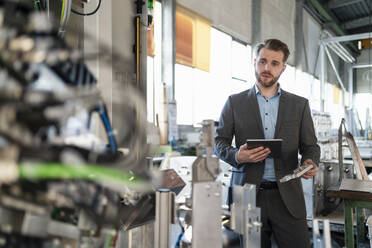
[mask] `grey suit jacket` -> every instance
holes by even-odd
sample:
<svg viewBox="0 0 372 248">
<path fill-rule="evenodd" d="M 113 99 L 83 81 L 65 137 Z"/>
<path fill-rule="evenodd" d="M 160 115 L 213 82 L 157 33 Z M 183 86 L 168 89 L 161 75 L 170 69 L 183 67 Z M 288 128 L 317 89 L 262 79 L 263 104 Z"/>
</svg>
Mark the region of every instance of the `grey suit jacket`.
<svg viewBox="0 0 372 248">
<path fill-rule="evenodd" d="M 298 153 L 302 154 L 302 162 L 307 159 L 312 159 L 315 164 L 319 164 L 320 152 L 315 133 L 308 100 L 302 97 L 281 90 L 277 120 L 275 130 L 275 138 L 279 138 L 283 139 L 282 146 L 282 158 L 274 160 L 275 174 L 281 196 L 290 213 L 296 218 L 306 218 L 306 212 L 303 192 L 300 179 L 295 179 L 285 183 L 279 183 L 279 179 L 288 174 L 292 173 L 294 169 L 298 167 Z M 215 145 L 215 152 L 217 156 L 234 167 L 231 180 L 231 186 L 236 185 L 243 185 L 247 183 L 259 185 L 262 179 L 264 171 L 264 163 L 249 163 L 238 164 L 235 159 L 235 155 L 239 147 L 245 143 L 246 139 L 264 139 L 264 133 L 258 104 L 254 87 L 246 91 L 230 96 L 225 104 L 220 117 L 218 126 L 216 130 Z M 234 135 L 236 147 L 231 146 Z"/>
</svg>

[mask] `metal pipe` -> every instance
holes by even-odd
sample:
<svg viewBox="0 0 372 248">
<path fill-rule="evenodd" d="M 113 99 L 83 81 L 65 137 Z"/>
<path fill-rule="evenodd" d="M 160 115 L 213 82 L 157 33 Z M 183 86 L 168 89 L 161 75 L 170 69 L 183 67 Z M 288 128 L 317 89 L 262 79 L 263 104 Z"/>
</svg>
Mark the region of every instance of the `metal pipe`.
<svg viewBox="0 0 372 248">
<path fill-rule="evenodd" d="M 349 107 L 353 108 L 353 71 L 354 65 L 351 65 L 349 68 Z"/>
<path fill-rule="evenodd" d="M 339 84 L 340 84 L 343 91 L 346 92 L 346 90 L 342 81 L 338 73 L 333 60 L 326 45 L 325 44 L 324 48 L 329 60 L 334 71 L 336 75 L 336 77 L 339 82 Z"/>
<path fill-rule="evenodd" d="M 331 50 L 334 50 L 336 54 L 337 53 L 343 54 L 343 56 L 339 55 L 345 62 L 353 63 L 355 60 L 355 59 L 340 43 L 335 41 L 331 41 L 333 42 L 325 42 L 325 44 L 330 46 L 331 49 L 332 47 L 335 48 Z M 329 37 L 326 39 L 330 38 L 334 38 L 334 37 L 329 31 L 325 30 L 323 30 L 323 33 L 327 35 Z M 324 38 L 323 41 L 325 40 Z"/>
<path fill-rule="evenodd" d="M 372 67 L 372 63 L 368 64 L 369 63 L 361 63 L 359 64 L 354 64 L 353 63 L 352 68 L 367 68 Z"/>
<path fill-rule="evenodd" d="M 351 55 L 344 46 L 343 46 L 338 42 L 337 42 L 333 44 L 337 45 L 335 46 L 338 47 L 345 55 L 346 53 L 346 55 L 350 61 L 350 63 L 356 62 L 355 61 L 355 60 L 354 56 Z"/>
<path fill-rule="evenodd" d="M 325 44 L 324 45 L 321 41 L 320 45 L 320 49 L 319 53 L 320 57 L 320 71 L 321 69 L 320 76 L 320 91 L 321 111 L 324 112 L 324 99 L 325 81 L 325 54 L 324 50 Z"/>
<path fill-rule="evenodd" d="M 336 53 L 342 60 L 348 63 L 352 63 L 351 59 L 347 57 L 348 56 L 344 54 L 336 45 L 336 43 L 328 43 L 327 46 L 332 49 L 332 51 Z"/>
<path fill-rule="evenodd" d="M 327 43 L 332 42 L 341 42 L 357 40 L 361 40 L 369 38 L 372 36 L 372 32 L 368 32 L 370 33 L 365 33 L 350 35 L 341 36 L 335 37 L 331 37 L 323 40 L 323 42 Z"/>
</svg>

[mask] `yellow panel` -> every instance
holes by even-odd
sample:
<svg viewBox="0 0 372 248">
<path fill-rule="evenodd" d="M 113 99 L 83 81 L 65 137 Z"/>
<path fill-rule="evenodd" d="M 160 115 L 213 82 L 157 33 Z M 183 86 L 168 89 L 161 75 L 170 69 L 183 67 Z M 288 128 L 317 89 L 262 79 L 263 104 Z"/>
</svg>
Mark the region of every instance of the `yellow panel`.
<svg viewBox="0 0 372 248">
<path fill-rule="evenodd" d="M 333 103 L 335 104 L 339 104 L 340 94 L 340 89 L 338 87 L 334 86 L 333 89 Z"/>
<path fill-rule="evenodd" d="M 194 29 L 195 23 L 193 18 L 184 13 L 177 10 L 176 13 L 176 62 L 182 64 L 189 66 L 194 66 L 193 45 L 194 47 Z"/>
<path fill-rule="evenodd" d="M 195 67 L 202 70 L 209 72 L 210 68 L 210 53 L 211 31 L 210 33 L 211 28 L 210 23 L 207 22 L 197 17 L 196 22 L 196 33 L 195 37 L 196 41 L 195 42 L 196 46 L 195 47 Z"/>
<path fill-rule="evenodd" d="M 150 29 L 147 30 L 147 55 L 150 56 L 154 57 L 155 53 L 155 49 L 154 34 L 154 22 L 150 25 Z"/>
<path fill-rule="evenodd" d="M 210 32 L 211 26 L 209 20 L 204 18 L 196 13 L 177 4 L 176 11 L 176 62 L 182 64 L 200 69 L 209 72 L 210 62 Z"/>
</svg>

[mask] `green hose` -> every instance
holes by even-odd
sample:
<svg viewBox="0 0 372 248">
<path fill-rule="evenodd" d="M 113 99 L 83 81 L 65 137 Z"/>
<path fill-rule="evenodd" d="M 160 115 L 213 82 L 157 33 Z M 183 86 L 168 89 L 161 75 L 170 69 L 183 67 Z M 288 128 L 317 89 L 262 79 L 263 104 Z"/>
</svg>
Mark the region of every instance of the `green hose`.
<svg viewBox="0 0 372 248">
<path fill-rule="evenodd" d="M 60 21 L 60 23 L 61 25 L 64 19 L 65 4 L 65 0 L 62 0 L 62 7 Z"/>
<path fill-rule="evenodd" d="M 128 186 L 139 187 L 148 186 L 148 183 L 142 179 L 136 177 L 130 173 L 121 171 L 116 169 L 108 168 L 92 165 L 68 165 L 56 163 L 24 163 L 19 166 L 19 177 L 22 179 L 36 179 L 40 180 L 55 179 L 85 179 L 89 180 L 98 181 L 111 182 L 121 184 Z"/>
</svg>

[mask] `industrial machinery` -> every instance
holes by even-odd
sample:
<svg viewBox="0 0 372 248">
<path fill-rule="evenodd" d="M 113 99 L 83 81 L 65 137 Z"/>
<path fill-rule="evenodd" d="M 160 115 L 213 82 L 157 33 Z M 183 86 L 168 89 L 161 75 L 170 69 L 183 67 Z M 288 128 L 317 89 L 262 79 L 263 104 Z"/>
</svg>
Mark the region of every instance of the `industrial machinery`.
<svg viewBox="0 0 372 248">
<path fill-rule="evenodd" d="M 180 194 L 186 194 L 185 198 L 178 195 L 176 201 L 174 193 L 167 190 L 158 190 L 156 202 L 157 206 L 155 226 L 155 247 L 173 247 L 172 238 L 176 229 L 173 224 L 181 227 L 175 247 L 190 247 L 194 248 L 203 247 L 227 247 L 231 248 L 236 247 L 260 247 L 260 233 L 262 225 L 260 219 L 260 209 L 256 207 L 256 185 L 234 186 L 234 203 L 228 208 L 223 208 L 222 203 L 223 187 L 226 187 L 224 177 L 221 178 L 220 171 L 221 166 L 218 158 L 213 155 L 214 137 L 214 120 L 204 120 L 202 123 L 202 133 L 200 137 L 200 143 L 197 149 L 197 156 L 190 167 L 191 171 L 187 166 L 175 166 L 176 172 L 182 174 L 192 174 L 192 178 L 183 177 L 188 184 Z M 229 171 L 222 171 L 223 176 Z M 191 189 L 187 191 L 189 185 Z"/>
<path fill-rule="evenodd" d="M 32 1 L 0 0 L 0 169 L 0 247 L 114 247 L 120 229 L 127 230 L 153 219 L 155 215 L 155 196 L 151 182 L 154 178 L 149 172 L 146 157 L 149 153 L 149 147 L 146 143 L 146 118 L 143 97 L 130 84 L 119 96 L 127 100 L 123 104 L 123 117 L 127 127 L 122 140 L 117 140 L 104 102 L 96 85 L 97 81 L 85 64 L 80 52 L 68 47 L 65 42 L 58 34 L 58 29 L 48 19 L 46 13 L 34 11 Z M 101 121 L 107 136 L 107 144 L 93 134 L 91 124 L 96 121 Z M 69 125 L 77 122 L 81 125 L 71 136 Z"/>
</svg>

